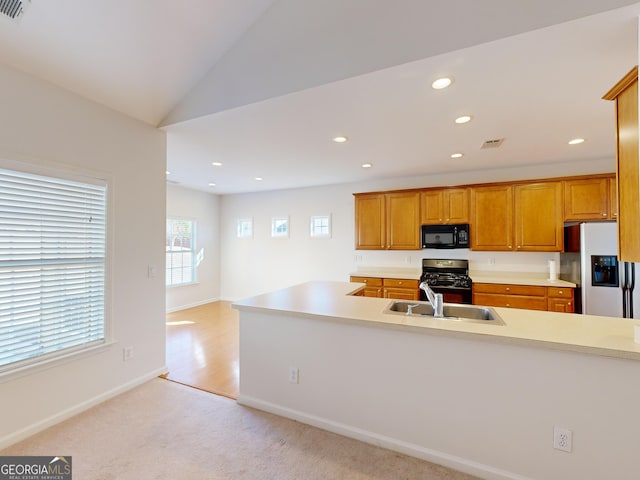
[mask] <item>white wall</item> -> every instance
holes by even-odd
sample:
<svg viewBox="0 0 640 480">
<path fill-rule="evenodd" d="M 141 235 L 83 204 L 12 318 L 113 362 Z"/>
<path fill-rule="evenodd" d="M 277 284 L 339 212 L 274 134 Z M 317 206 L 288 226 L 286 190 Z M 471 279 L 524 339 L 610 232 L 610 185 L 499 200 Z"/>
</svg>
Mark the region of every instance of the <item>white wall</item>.
<svg viewBox="0 0 640 480">
<path fill-rule="evenodd" d="M 495 341 L 488 336 L 457 336 L 431 330 L 419 333 L 402 328 L 391 328 L 271 312 L 240 311 L 240 403 L 301 421 L 318 427 L 442 464 L 486 479 L 499 480 L 528 480 L 601 479 L 634 480 L 638 478 L 637 446 L 640 427 L 637 405 L 640 394 L 639 361 L 531 347 Z M 573 431 L 573 451 L 568 453 L 552 449 L 554 425 Z M 288 383 L 289 368 L 299 368 L 299 384 Z"/>
<path fill-rule="evenodd" d="M 514 252 L 478 252 L 467 250 L 372 251 L 354 250 L 354 204 L 353 193 L 408 188 L 453 185 L 534 178 L 545 178 L 596 173 L 610 173 L 615 171 L 615 159 L 576 163 L 558 163 L 546 166 L 543 171 L 538 167 L 464 172 L 460 174 L 382 179 L 361 183 L 223 196 L 221 200 L 221 299 L 234 300 L 310 280 L 327 280 L 346 281 L 352 271 L 372 266 L 410 268 L 419 272 L 422 258 L 469 258 L 471 270 L 497 271 L 546 272 L 549 259 L 558 259 L 558 253 Z M 330 214 L 332 218 L 332 239 L 311 239 L 309 235 L 309 216 Z M 289 239 L 271 239 L 270 234 L 270 223 L 273 216 L 290 216 L 291 234 Z M 254 239 L 236 239 L 236 221 L 241 218 L 254 218 Z"/>
<path fill-rule="evenodd" d="M 219 230 L 219 197 L 205 192 L 168 184 L 167 189 L 167 217 L 188 219 L 196 221 L 196 250 L 203 253 L 203 259 L 197 267 L 196 275 L 197 281 L 193 284 L 182 286 L 168 287 L 166 295 L 166 308 L 168 312 L 191 307 L 218 300 L 220 295 L 220 253 Z"/>
<path fill-rule="evenodd" d="M 151 278 L 147 277 L 148 265 L 163 267 L 164 260 L 166 139 L 165 133 L 51 85 L 0 65 L 0 158 L 68 170 L 110 179 L 109 195 L 112 202 L 108 220 L 111 236 L 111 312 L 115 343 L 97 353 L 82 356 L 18 378 L 0 379 L 0 448 L 158 374 L 165 370 L 164 274 Z M 135 356 L 127 362 L 123 361 L 123 346 L 133 346 Z"/>
</svg>

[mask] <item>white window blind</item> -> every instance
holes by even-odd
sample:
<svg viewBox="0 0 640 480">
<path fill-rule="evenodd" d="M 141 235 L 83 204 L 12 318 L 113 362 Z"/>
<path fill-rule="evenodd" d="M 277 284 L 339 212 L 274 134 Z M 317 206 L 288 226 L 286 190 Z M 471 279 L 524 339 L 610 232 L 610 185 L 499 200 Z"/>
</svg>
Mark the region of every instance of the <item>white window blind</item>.
<svg viewBox="0 0 640 480">
<path fill-rule="evenodd" d="M 9 370 L 102 343 L 105 337 L 106 186 L 42 176 L 29 173 L 0 169 L 0 372 Z"/>
</svg>

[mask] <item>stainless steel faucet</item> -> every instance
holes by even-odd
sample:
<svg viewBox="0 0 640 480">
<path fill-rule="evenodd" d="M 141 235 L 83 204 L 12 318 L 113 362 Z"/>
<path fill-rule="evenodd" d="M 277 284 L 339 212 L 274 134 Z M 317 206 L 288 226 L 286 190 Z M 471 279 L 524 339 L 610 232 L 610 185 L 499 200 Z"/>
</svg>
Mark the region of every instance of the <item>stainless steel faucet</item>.
<svg viewBox="0 0 640 480">
<path fill-rule="evenodd" d="M 427 284 L 426 282 L 421 282 L 419 286 L 425 293 L 429 302 L 432 306 L 435 318 L 443 318 L 443 295 L 435 293 Z"/>
</svg>

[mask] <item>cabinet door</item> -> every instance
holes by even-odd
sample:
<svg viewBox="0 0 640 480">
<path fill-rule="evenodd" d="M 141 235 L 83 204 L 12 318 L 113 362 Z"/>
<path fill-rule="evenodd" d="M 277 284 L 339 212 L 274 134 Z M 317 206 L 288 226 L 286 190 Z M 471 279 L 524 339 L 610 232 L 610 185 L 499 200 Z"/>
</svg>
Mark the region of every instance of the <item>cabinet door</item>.
<svg viewBox="0 0 640 480">
<path fill-rule="evenodd" d="M 388 249 L 397 250 L 420 250 L 420 193 L 416 192 L 410 192 L 408 193 L 396 193 L 386 194 L 386 209 L 387 229 L 386 236 Z"/>
<path fill-rule="evenodd" d="M 617 187 L 617 181 L 615 176 L 609 178 L 609 194 L 610 198 L 609 203 L 609 218 L 613 220 L 617 220 L 618 216 L 618 210 Z"/>
<path fill-rule="evenodd" d="M 550 311 L 565 313 L 574 313 L 574 305 L 573 301 L 574 293 L 574 289 L 570 288 L 548 287 L 547 291 L 548 299 L 548 305 L 547 309 Z"/>
<path fill-rule="evenodd" d="M 553 298 L 549 297 L 548 300 L 548 305 L 547 310 L 549 311 L 561 313 L 574 313 L 574 309 L 573 302 L 565 299 L 559 298 Z"/>
<path fill-rule="evenodd" d="M 569 221 L 592 220 L 601 220 L 609 218 L 609 200 L 610 194 L 608 178 L 593 178 L 589 179 L 569 180 L 564 182 L 564 220 Z"/>
<path fill-rule="evenodd" d="M 471 249 L 476 250 L 501 251 L 513 251 L 513 188 L 509 186 L 492 186 L 490 187 L 476 187 L 471 189 Z"/>
<path fill-rule="evenodd" d="M 444 202 L 446 223 L 456 224 L 457 223 L 469 223 L 469 190 L 465 188 L 461 188 L 459 189 L 453 189 L 445 190 L 444 195 Z"/>
<path fill-rule="evenodd" d="M 422 224 L 444 224 L 469 223 L 469 190 L 465 188 L 456 188 L 454 189 L 440 189 L 424 191 L 421 194 L 421 220 Z"/>
<path fill-rule="evenodd" d="M 515 234 L 517 251 L 562 251 L 563 245 L 562 190 L 562 182 L 543 182 L 530 184 L 515 185 Z"/>
<path fill-rule="evenodd" d="M 386 278 L 383 280 L 384 292 L 384 297 L 388 298 L 410 300 L 420 300 L 419 280 L 405 279 L 392 279 Z"/>
<path fill-rule="evenodd" d="M 443 223 L 444 216 L 443 211 L 444 207 L 443 200 L 444 195 L 442 190 L 430 190 L 421 192 L 421 224 L 439 224 Z"/>
<path fill-rule="evenodd" d="M 351 276 L 349 281 L 356 283 L 362 283 L 367 284 L 365 288 L 362 292 L 362 296 L 369 297 L 382 297 L 383 289 L 383 279 L 376 277 L 369 277 Z"/>
<path fill-rule="evenodd" d="M 609 100 L 615 100 L 616 104 L 617 132 L 617 179 L 618 215 L 618 255 L 620 261 L 640 262 L 640 243 L 638 239 L 640 232 L 639 170 L 638 141 L 638 68 L 634 67 L 631 71 L 616 84 L 603 98 Z"/>
<path fill-rule="evenodd" d="M 355 195 L 355 229 L 356 249 L 379 250 L 386 248 L 385 198 L 383 194 Z"/>
</svg>

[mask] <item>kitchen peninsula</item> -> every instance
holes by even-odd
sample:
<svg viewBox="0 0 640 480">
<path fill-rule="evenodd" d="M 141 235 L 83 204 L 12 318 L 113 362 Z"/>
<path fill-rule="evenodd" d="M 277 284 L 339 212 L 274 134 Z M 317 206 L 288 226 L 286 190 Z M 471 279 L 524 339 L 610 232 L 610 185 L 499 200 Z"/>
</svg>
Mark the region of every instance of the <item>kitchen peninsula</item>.
<svg viewBox="0 0 640 480">
<path fill-rule="evenodd" d="M 234 307 L 240 311 L 240 393 L 237 402 L 490 479 L 635 478 L 637 439 L 640 423 L 636 402 L 640 395 L 640 345 L 633 340 L 633 320 L 536 311 L 495 308 L 507 325 L 489 325 L 382 313 L 391 300 L 351 295 L 365 285 L 339 282 L 311 282 L 235 302 Z M 553 427 L 569 428 L 573 433 L 572 453 L 552 449 Z"/>
</svg>

